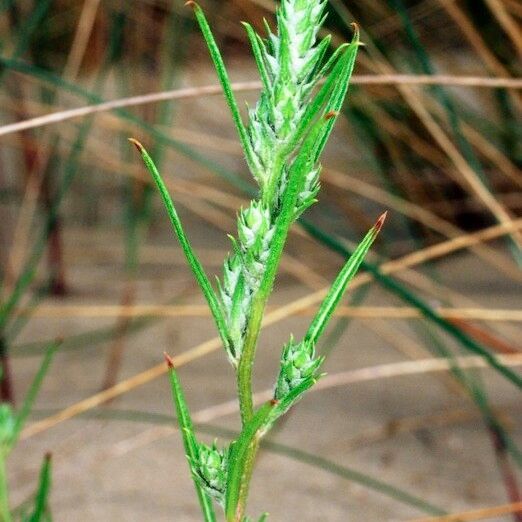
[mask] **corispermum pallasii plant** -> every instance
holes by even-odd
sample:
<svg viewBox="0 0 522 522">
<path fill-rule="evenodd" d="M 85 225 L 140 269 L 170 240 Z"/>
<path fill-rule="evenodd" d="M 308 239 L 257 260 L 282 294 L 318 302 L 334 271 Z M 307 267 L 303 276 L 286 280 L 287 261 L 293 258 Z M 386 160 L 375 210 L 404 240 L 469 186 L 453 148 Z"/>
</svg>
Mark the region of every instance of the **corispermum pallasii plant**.
<svg viewBox="0 0 522 522">
<path fill-rule="evenodd" d="M 345 97 L 359 45 L 359 36 L 356 26 L 352 43 L 341 46 L 326 59 L 331 40 L 328 36 L 319 42 L 316 36 L 325 19 L 326 0 L 283 0 L 277 12 L 277 31 L 273 32 L 266 23 L 267 36 L 263 38 L 248 24 L 244 23 L 262 83 L 261 95 L 255 107 L 249 109 L 247 125 L 243 121 L 219 50 L 203 12 L 197 4 L 190 2 L 208 47 L 234 121 L 248 166 L 259 187 L 258 197 L 238 213 L 238 233 L 232 240 L 232 251 L 225 261 L 222 278 L 214 288 L 192 248 L 164 183 L 153 161 L 141 144 L 133 140 L 159 189 L 175 232 L 194 275 L 207 301 L 229 360 L 236 373 L 242 428 L 239 437 L 227 447 L 209 446 L 198 441 L 173 361 L 167 356 L 173 396 L 186 454 L 205 521 L 216 521 L 214 502 L 222 506 L 227 522 L 243 522 L 252 520 L 245 514 L 250 481 L 260 440 L 277 420 L 319 379 L 323 358 L 316 355 L 316 345 L 343 294 L 380 230 L 385 216 L 381 216 L 348 260 L 332 285 L 302 340 L 298 341 L 291 336 L 283 349 L 273 399 L 256 410 L 253 403 L 252 376 L 256 348 L 266 304 L 271 292 L 290 226 L 315 202 L 319 189 L 320 159 Z"/>
</svg>

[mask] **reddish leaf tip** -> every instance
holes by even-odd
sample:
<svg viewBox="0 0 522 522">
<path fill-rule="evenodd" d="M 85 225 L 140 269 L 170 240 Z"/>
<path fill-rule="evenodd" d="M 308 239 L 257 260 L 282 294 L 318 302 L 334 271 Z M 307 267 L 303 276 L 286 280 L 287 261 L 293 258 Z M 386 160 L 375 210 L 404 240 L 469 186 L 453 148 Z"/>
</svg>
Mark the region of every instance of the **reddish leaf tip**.
<svg viewBox="0 0 522 522">
<path fill-rule="evenodd" d="M 197 4 L 196 3 L 196 2 L 192 0 L 189 0 L 185 2 L 184 6 L 189 7 L 195 8 Z"/>
<path fill-rule="evenodd" d="M 329 120 L 338 116 L 339 114 L 339 112 L 338 111 L 334 111 L 332 110 L 325 114 L 324 118 L 325 120 Z"/>
<path fill-rule="evenodd" d="M 46 452 L 44 456 L 44 459 L 47 461 L 51 461 L 52 459 L 52 453 L 50 452 Z"/>
<path fill-rule="evenodd" d="M 378 233 L 380 231 L 386 219 L 388 211 L 385 211 L 379 218 L 376 223 L 374 227 L 374 228 Z"/>
<path fill-rule="evenodd" d="M 271 406 L 275 406 L 280 403 L 279 402 L 278 400 L 274 398 L 274 399 L 271 400 L 270 403 Z"/>
<path fill-rule="evenodd" d="M 174 368 L 174 364 L 173 360 L 171 356 L 165 352 L 164 353 L 164 357 L 166 362 L 169 369 L 173 369 Z"/>
<path fill-rule="evenodd" d="M 143 145 L 137 140 L 133 138 L 128 138 L 128 141 L 132 143 L 137 149 L 140 153 L 142 153 L 144 149 Z"/>
</svg>

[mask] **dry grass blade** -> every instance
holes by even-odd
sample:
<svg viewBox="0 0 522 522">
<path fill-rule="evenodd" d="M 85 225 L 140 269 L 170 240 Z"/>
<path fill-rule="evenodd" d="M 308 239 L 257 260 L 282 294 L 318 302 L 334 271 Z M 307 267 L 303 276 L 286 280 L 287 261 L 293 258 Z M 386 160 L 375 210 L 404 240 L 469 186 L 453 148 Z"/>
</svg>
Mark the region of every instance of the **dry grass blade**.
<svg viewBox="0 0 522 522">
<path fill-rule="evenodd" d="M 157 305 L 153 304 L 119 305 L 78 305 L 42 304 L 35 311 L 29 310 L 19 310 L 18 314 L 22 315 L 26 313 L 34 317 L 54 318 L 75 317 L 93 318 L 104 317 L 204 317 L 211 315 L 206 305 Z M 364 319 L 384 318 L 389 319 L 406 319 L 423 318 L 422 314 L 415 307 L 379 306 L 339 306 L 334 316 Z M 433 309 L 442 317 L 448 319 L 464 319 L 484 321 L 499 321 L 522 322 L 522 310 L 474 308 L 454 308 L 441 307 Z M 295 315 L 313 315 L 316 311 L 315 307 L 308 307 L 295 312 Z"/>
<path fill-rule="evenodd" d="M 208 85 L 208 86 L 184 88 L 124 98 L 87 106 L 57 112 L 6 125 L 0 126 L 0 136 L 53 124 L 97 113 L 129 107 L 170 100 L 196 98 L 207 95 L 216 95 L 221 93 L 221 87 L 217 85 Z M 423 75 L 384 74 L 380 75 L 353 76 L 352 84 L 369 85 L 453 85 L 473 87 L 522 89 L 522 79 L 504 78 L 460 77 L 446 75 L 436 76 Z M 257 90 L 261 87 L 261 83 L 256 81 L 232 83 L 235 92 Z"/>
<path fill-rule="evenodd" d="M 522 56 L 522 34 L 519 27 L 501 1 L 497 0 L 485 0 L 491 11 L 499 23 L 511 40 L 517 50 L 518 54 Z"/>
<path fill-rule="evenodd" d="M 522 502 L 512 503 L 498 506 L 463 512 L 445 516 L 437 517 L 427 517 L 411 519 L 411 522 L 460 522 L 480 520 L 488 519 L 495 517 L 512 514 L 518 514 L 522 513 Z"/>
<path fill-rule="evenodd" d="M 384 190 L 376 186 L 366 182 L 330 169 L 325 170 L 323 177 L 326 182 L 377 202 L 389 208 L 394 208 L 402 214 L 421 223 L 450 238 L 466 237 L 459 228 L 421 206 L 388 193 Z M 522 281 L 522 275 L 518 267 L 507 259 L 500 253 L 480 243 L 470 247 L 478 256 L 510 277 L 516 280 Z"/>
</svg>

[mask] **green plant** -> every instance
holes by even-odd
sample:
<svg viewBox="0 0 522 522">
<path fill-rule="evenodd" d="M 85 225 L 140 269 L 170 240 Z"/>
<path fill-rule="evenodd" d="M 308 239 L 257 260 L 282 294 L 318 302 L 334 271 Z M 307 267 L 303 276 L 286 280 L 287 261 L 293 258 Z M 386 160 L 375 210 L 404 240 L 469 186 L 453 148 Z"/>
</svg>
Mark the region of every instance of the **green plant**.
<svg viewBox="0 0 522 522">
<path fill-rule="evenodd" d="M 277 32 L 273 33 L 267 24 L 268 38 L 262 39 L 249 24 L 245 24 L 263 86 L 259 102 L 248 113 L 248 125 L 244 124 L 220 53 L 203 12 L 198 5 L 191 2 L 215 66 L 240 139 L 248 166 L 259 187 L 259 196 L 238 213 L 238 235 L 232 241 L 233 251 L 225 261 L 223 273 L 216 292 L 191 246 L 166 187 L 152 159 L 140 143 L 132 139 L 159 189 L 172 224 L 191 269 L 208 303 L 228 357 L 236 373 L 242 428 L 240 436 L 225 449 L 204 445 L 197 440 L 181 386 L 171 359 L 167 356 L 172 390 L 187 457 L 205 520 L 215 521 L 213 500 L 224 508 L 226 520 L 238 522 L 250 520 L 245 513 L 249 487 L 260 439 L 283 414 L 288 411 L 319 378 L 323 359 L 315 354 L 315 347 L 343 294 L 377 235 L 385 219 L 383 214 L 348 260 L 336 278 L 302 340 L 296 341 L 292 336 L 283 349 L 273 399 L 255 411 L 252 395 L 252 373 L 256 349 L 266 304 L 271 292 L 290 226 L 315 202 L 319 188 L 320 158 L 344 100 L 360 43 L 356 26 L 352 42 L 340 47 L 326 60 L 330 37 L 317 42 L 317 34 L 324 21 L 325 0 L 283 0 L 277 14 Z"/>
<path fill-rule="evenodd" d="M 42 383 L 50 365 L 54 352 L 61 342 L 54 342 L 47 348 L 44 358 L 19 411 L 15 413 L 9 404 L 0 404 L 0 522 L 11 522 L 13 517 L 9 504 L 9 498 L 6 471 L 6 459 L 16 445 Z M 36 492 L 33 509 L 22 511 L 20 520 L 24 522 L 46 522 L 51 520 L 48 505 L 48 497 L 50 486 L 51 464 L 49 453 L 44 459 L 40 473 L 38 490 Z"/>
</svg>

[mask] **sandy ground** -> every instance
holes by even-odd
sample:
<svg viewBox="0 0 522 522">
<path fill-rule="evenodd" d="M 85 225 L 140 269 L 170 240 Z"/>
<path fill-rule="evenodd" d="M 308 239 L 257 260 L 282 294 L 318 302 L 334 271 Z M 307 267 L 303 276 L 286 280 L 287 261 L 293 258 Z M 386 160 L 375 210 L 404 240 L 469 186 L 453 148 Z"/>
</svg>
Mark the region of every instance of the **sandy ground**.
<svg viewBox="0 0 522 522">
<path fill-rule="evenodd" d="M 441 374 L 376 380 L 310 393 L 269 439 L 319 456 L 388 483 L 452 512 L 508 502 L 486 429 L 469 400 L 452 388 Z M 200 519 L 179 436 L 145 419 L 135 420 L 116 418 L 109 419 L 86 416 L 63 423 L 21 443 L 9 460 L 13 506 L 23 501 L 34 490 L 39 464 L 45 451 L 54 452 L 52 505 L 55 521 L 195 521 Z M 252 487 L 249 512 L 257 515 L 266 510 L 274 521 L 401 521 L 421 516 L 423 512 L 361 485 L 267 449 L 260 456 Z M 405 360 L 406 356 L 385 337 L 395 330 L 414 346 L 427 334 L 420 321 L 377 321 L 374 326 L 363 320 L 353 320 L 327 362 L 326 370 L 330 373 Z M 69 349 L 57 355 L 37 402 L 37 416 L 68 406 L 99 391 L 110 342 Z M 127 338 L 121 378 L 129 377 L 158 363 L 164 350 L 176 355 L 215 335 L 207 318 L 176 318 L 158 321 Z M 486 307 L 517 307 L 518 289 L 467 256 L 456 256 L 438 267 L 445 285 Z M 232 371 L 220 350 L 183 367 L 180 373 L 193 413 L 235 397 Z M 71 293 L 64 302 L 69 304 L 118 303 L 124 283 L 120 269 L 110 262 L 93 264 L 86 249 L 82 261 L 75 262 L 70 272 Z M 137 292 L 137 303 L 162 303 L 181 293 L 191 279 L 182 264 L 159 266 L 151 263 L 142 267 Z M 305 329 L 307 318 L 291 318 L 265 330 L 257 358 L 256 389 L 272 386 L 281 345 L 292 330 L 297 336 Z M 172 415 L 167 379 L 162 377 L 129 393 L 97 411 L 107 415 L 112 409 Z M 33 317 L 17 344 L 58 335 L 70 335 L 113 323 L 115 319 L 55 318 Z M 483 372 L 492 402 L 507 413 L 513 437 L 522 443 L 522 418 L 516 389 L 490 372 Z M 16 357 L 13 364 L 18 398 L 26 389 L 39 361 L 34 357 Z M 288 276 L 282 277 L 273 303 L 284 303 L 309 291 Z M 366 304 L 398 304 L 374 284 Z M 396 431 L 389 429 L 397 420 L 424 417 L 420 427 Z M 227 415 L 208 422 L 214 426 L 238 429 L 238 415 Z M 341 261 L 328 255 L 324 275 L 329 278 Z M 498 324 L 508 339 L 516 335 L 514 325 Z M 202 303 L 195 292 L 182 302 Z M 447 420 L 437 424 L 430 414 Z M 200 246 L 214 247 L 212 239 Z M 211 440 L 211 435 L 202 433 L 202 439 Z"/>
</svg>

